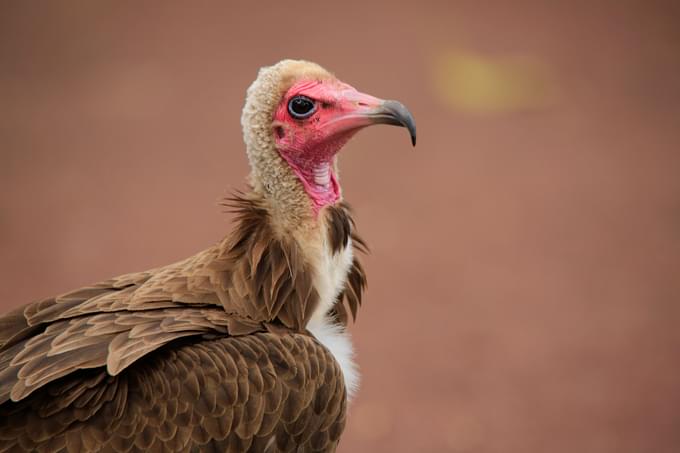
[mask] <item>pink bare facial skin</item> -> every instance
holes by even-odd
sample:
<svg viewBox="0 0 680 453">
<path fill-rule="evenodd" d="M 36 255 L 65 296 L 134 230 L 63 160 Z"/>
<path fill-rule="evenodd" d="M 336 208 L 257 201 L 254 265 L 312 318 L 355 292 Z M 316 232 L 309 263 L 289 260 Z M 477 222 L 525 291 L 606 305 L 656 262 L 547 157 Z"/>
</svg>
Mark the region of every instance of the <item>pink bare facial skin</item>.
<svg viewBox="0 0 680 453">
<path fill-rule="evenodd" d="M 293 85 L 286 93 L 274 114 L 273 123 L 273 131 L 277 150 L 291 167 L 302 183 L 311 200 L 315 215 L 325 206 L 337 202 L 340 197 L 340 188 L 333 167 L 333 159 L 340 149 L 359 129 L 374 123 L 369 115 L 385 101 L 369 95 L 361 93 L 352 87 L 336 80 L 302 80 Z M 315 110 L 310 116 L 303 119 L 297 119 L 290 114 L 288 107 L 290 100 L 297 96 L 303 96 L 314 102 Z"/>
</svg>

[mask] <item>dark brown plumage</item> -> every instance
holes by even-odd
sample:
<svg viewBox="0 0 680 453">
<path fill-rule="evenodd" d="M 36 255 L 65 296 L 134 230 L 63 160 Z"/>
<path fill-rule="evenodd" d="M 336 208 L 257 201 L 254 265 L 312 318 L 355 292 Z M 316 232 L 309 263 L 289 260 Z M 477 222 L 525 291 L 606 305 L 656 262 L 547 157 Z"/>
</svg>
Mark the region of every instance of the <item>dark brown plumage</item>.
<svg viewBox="0 0 680 453">
<path fill-rule="evenodd" d="M 213 247 L 179 263 L 149 271 L 124 276 L 26 306 L 0 319 L 0 451 L 127 451 L 163 448 L 168 451 L 263 451 L 268 443 L 271 451 L 330 451 L 337 442 L 344 423 L 346 392 L 340 369 L 328 351 L 303 329 L 318 299 L 297 246 L 273 235 L 267 212 L 254 197 L 238 196 L 229 202 L 239 218 L 233 234 Z M 355 316 L 366 279 L 357 260 L 345 291 L 345 301 Z M 346 241 L 353 232 L 348 228 L 333 240 Z M 352 224 L 345 207 L 340 208 L 348 222 Z"/>
</svg>

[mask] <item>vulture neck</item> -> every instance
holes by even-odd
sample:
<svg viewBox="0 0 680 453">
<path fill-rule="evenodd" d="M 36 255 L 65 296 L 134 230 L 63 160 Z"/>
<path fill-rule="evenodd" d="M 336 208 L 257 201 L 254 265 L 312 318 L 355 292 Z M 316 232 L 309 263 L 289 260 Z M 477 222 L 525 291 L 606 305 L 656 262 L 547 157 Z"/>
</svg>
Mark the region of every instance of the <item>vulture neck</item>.
<svg viewBox="0 0 680 453">
<path fill-rule="evenodd" d="M 342 202 L 342 195 L 338 180 L 337 158 L 333 157 L 331 161 L 326 164 L 328 183 L 332 188 L 333 196 L 324 196 L 322 187 L 311 187 L 300 169 L 294 168 L 277 151 L 272 142 L 266 144 L 267 149 L 249 150 L 249 156 L 264 156 L 254 162 L 249 179 L 255 193 L 265 201 L 274 226 L 280 234 L 308 234 L 310 230 L 317 229 L 323 222 L 323 208 L 336 205 Z"/>
<path fill-rule="evenodd" d="M 309 312 L 306 321 L 318 322 L 332 310 L 343 287 L 354 260 L 352 242 L 352 227 L 353 223 L 349 210 L 339 197 L 335 203 L 327 204 L 318 210 L 298 175 L 272 145 L 269 149 L 250 150 L 252 169 L 250 179 L 254 194 L 262 203 L 268 214 L 268 221 L 274 234 L 281 240 L 297 244 L 300 249 L 303 260 L 308 266 L 312 276 L 316 299 L 315 308 Z M 334 157 L 331 164 L 337 176 L 336 158 Z M 342 196 L 338 187 L 338 197 Z M 258 156 L 257 160 L 251 157 Z"/>
</svg>

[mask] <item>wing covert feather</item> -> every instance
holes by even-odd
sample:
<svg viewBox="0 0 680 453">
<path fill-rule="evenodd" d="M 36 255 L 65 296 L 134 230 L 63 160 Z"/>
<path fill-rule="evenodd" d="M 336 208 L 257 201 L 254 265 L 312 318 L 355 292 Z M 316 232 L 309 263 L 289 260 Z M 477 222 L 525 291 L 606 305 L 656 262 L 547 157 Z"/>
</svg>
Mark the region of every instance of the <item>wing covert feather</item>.
<svg viewBox="0 0 680 453">
<path fill-rule="evenodd" d="M 245 337 L 227 337 L 196 342 L 188 341 L 176 348 L 158 350 L 147 356 L 148 360 L 137 362 L 120 375 L 110 376 L 102 369 L 84 370 L 48 384 L 37 391 L 39 397 L 0 406 L 0 451 L 102 452 L 153 451 L 229 451 L 276 452 L 333 452 L 345 423 L 346 397 L 342 374 L 331 354 L 312 337 L 301 334 L 256 333 Z"/>
</svg>

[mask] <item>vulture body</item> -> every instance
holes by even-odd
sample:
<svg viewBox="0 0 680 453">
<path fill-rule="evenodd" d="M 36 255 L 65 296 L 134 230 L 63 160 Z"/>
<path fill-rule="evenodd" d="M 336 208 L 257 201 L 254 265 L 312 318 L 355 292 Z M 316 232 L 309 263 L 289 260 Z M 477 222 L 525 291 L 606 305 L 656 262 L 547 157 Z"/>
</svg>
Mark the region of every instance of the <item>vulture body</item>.
<svg viewBox="0 0 680 453">
<path fill-rule="evenodd" d="M 403 105 L 362 94 L 340 81 L 318 65 L 309 62 L 286 60 L 262 69 L 248 92 L 242 118 L 245 146 L 251 166 L 250 192 L 233 197 L 227 203 L 236 214 L 235 229 L 216 245 L 180 262 L 144 272 L 128 274 L 24 306 L 0 318 L 0 452 L 129 452 L 133 451 L 204 452 L 334 452 L 345 424 L 347 401 L 357 384 L 357 373 L 351 361 L 351 345 L 344 326 L 356 314 L 367 278 L 353 250 L 366 250 L 363 241 L 357 236 L 348 206 L 343 202 L 337 178 L 336 154 L 358 129 L 378 123 L 406 126 L 415 140 L 415 124 Z"/>
</svg>

